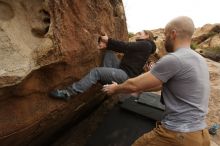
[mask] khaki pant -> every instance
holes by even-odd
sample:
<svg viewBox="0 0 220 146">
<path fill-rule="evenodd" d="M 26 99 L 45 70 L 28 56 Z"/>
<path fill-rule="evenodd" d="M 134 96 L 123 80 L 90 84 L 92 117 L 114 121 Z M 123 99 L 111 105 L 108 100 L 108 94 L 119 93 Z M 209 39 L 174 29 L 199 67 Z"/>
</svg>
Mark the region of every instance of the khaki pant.
<svg viewBox="0 0 220 146">
<path fill-rule="evenodd" d="M 132 145 L 133 146 L 210 146 L 210 137 L 207 129 L 202 130 L 194 132 L 189 132 L 185 133 L 181 132 L 176 132 L 169 130 L 165 128 L 160 124 L 157 124 L 156 128 L 155 128 L 151 131 L 143 135 L 135 141 Z"/>
</svg>

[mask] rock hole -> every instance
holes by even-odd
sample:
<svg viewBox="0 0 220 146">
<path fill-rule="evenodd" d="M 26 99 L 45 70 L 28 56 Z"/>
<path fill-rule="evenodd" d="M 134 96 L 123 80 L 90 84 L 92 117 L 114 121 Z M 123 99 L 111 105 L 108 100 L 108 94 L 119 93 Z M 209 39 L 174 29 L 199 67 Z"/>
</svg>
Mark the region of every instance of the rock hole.
<svg viewBox="0 0 220 146">
<path fill-rule="evenodd" d="M 46 10 L 42 9 L 39 11 L 39 12 L 43 19 L 50 19 L 50 15 Z"/>
<path fill-rule="evenodd" d="M 0 20 L 7 21 L 13 18 L 14 16 L 14 12 L 11 6 L 7 3 L 0 1 Z"/>
<path fill-rule="evenodd" d="M 118 0 L 110 0 L 110 2 L 113 8 L 115 8 L 117 5 L 118 4 L 121 2 Z"/>
<path fill-rule="evenodd" d="M 32 34 L 37 37 L 43 37 L 48 33 L 51 21 L 50 20 L 50 15 L 46 10 L 42 9 L 40 10 L 39 11 L 39 16 L 41 17 L 37 18 L 40 20 L 36 23 L 35 23 L 31 30 Z"/>
<path fill-rule="evenodd" d="M 43 22 L 46 23 L 50 24 L 50 18 L 45 18 L 44 17 Z"/>
</svg>

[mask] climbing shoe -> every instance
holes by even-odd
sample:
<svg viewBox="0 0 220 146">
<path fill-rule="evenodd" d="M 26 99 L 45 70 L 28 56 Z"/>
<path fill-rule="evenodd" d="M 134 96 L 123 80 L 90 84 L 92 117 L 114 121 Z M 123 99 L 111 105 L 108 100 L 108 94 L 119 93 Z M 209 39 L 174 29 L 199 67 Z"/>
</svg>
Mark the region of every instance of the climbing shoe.
<svg viewBox="0 0 220 146">
<path fill-rule="evenodd" d="M 63 89 L 64 90 L 58 89 L 51 91 L 49 94 L 50 97 L 58 99 L 69 100 L 72 94 L 69 94 L 71 93 L 67 90 Z"/>
</svg>

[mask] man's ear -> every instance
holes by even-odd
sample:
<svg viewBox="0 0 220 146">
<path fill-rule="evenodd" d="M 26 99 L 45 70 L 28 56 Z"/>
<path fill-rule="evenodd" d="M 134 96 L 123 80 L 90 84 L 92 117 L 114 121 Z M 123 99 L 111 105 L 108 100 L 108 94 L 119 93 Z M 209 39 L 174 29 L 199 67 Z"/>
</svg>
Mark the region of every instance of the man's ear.
<svg viewBox="0 0 220 146">
<path fill-rule="evenodd" d="M 171 31 L 171 35 L 172 39 L 176 39 L 177 33 L 178 32 L 174 29 Z"/>
</svg>

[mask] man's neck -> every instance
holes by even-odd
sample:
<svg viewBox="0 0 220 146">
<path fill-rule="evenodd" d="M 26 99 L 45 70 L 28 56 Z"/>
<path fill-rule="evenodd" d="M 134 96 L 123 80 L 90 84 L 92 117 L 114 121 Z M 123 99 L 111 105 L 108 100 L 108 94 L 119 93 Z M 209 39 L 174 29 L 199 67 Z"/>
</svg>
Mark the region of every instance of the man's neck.
<svg viewBox="0 0 220 146">
<path fill-rule="evenodd" d="M 188 41 L 180 41 L 177 43 L 176 44 L 174 47 L 174 51 L 175 51 L 180 48 L 190 48 L 190 42 Z"/>
</svg>

